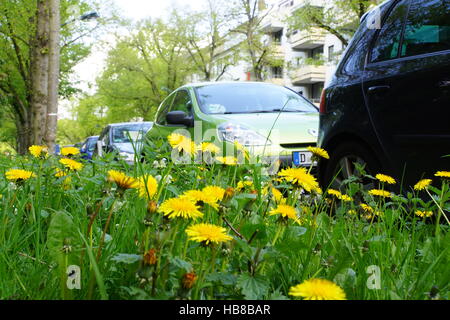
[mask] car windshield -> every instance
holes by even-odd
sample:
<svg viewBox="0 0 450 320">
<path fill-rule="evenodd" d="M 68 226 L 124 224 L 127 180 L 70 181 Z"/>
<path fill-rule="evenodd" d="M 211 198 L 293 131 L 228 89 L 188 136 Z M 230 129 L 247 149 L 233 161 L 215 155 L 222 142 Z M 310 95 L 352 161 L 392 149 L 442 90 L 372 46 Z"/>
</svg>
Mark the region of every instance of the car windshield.
<svg viewBox="0 0 450 320">
<path fill-rule="evenodd" d="M 207 114 L 229 114 L 252 113 L 265 113 L 296 112 L 309 113 L 318 111 L 310 102 L 296 93 L 284 87 L 269 84 L 257 83 L 259 84 L 249 83 L 236 83 L 232 84 L 220 84 L 201 86 L 196 88 L 197 97 L 202 111 Z"/>
<path fill-rule="evenodd" d="M 128 143 L 140 141 L 144 138 L 145 134 L 150 128 L 150 124 L 135 124 L 131 125 L 128 125 L 113 127 L 112 132 L 112 139 L 113 143 Z"/>
</svg>

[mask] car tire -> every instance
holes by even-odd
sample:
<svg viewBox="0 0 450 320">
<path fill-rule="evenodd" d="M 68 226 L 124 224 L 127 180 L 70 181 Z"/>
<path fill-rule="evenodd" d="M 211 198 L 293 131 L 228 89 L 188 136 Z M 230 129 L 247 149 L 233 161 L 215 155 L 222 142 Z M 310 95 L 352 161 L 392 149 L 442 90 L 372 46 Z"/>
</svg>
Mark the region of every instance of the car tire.
<svg viewBox="0 0 450 320">
<path fill-rule="evenodd" d="M 340 145 L 330 153 L 330 160 L 328 160 L 325 166 L 322 165 L 320 169 L 320 179 L 322 187 L 326 189 L 329 187 L 334 189 L 341 190 L 342 182 L 352 176 L 360 177 L 364 188 L 366 190 L 375 188 L 375 183 L 372 179 L 365 177 L 361 177 L 354 164 L 356 162 L 363 166 L 364 164 L 366 174 L 373 176 L 381 172 L 381 166 L 377 158 L 370 149 L 359 143 L 353 142 L 345 142 Z"/>
</svg>

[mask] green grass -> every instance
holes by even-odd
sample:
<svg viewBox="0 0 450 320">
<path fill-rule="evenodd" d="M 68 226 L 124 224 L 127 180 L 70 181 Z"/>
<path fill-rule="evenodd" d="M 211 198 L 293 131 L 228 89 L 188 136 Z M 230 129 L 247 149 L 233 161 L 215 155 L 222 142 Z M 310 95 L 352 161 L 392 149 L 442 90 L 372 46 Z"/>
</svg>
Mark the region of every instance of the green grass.
<svg viewBox="0 0 450 320">
<path fill-rule="evenodd" d="M 356 178 L 348 182 L 344 190 L 354 201 L 344 202 L 326 195 L 302 193 L 289 183 L 262 174 L 260 165 L 221 166 L 174 165 L 169 162 L 165 168 L 155 168 L 152 161 L 171 157 L 166 144 L 153 145 L 146 162 L 132 167 L 106 159 L 85 163 L 82 171 L 69 174 L 71 181 L 68 185 L 64 183 L 65 178 L 55 178 L 54 167 L 61 167 L 56 157 L 40 160 L 29 157 L 0 158 L 0 299 L 291 299 L 289 288 L 311 278 L 329 279 L 344 289 L 348 299 L 449 299 L 450 247 L 449 225 L 442 215 L 438 218 L 441 209 L 448 214 L 450 193 L 447 181 L 436 183 L 428 189 L 434 200 L 425 192 L 397 195 L 385 200 L 374 198 L 364 191 Z M 205 204 L 202 208 L 205 217 L 195 222 L 206 222 L 224 227 L 234 240 L 219 245 L 207 246 L 188 240 L 184 231 L 193 221 L 180 219 L 169 220 L 160 213 L 147 213 L 148 201 L 139 197 L 135 189 L 120 194 L 114 184 L 107 181 L 107 172 L 112 169 L 121 170 L 136 178 L 148 173 L 165 181 L 170 175 L 172 183 L 160 182 L 156 202 L 160 204 L 167 199 L 179 196 L 186 191 L 211 185 L 235 188 L 240 180 L 253 180 L 253 186 L 235 193 L 231 199 L 222 202 L 218 211 Z M 301 223 L 282 220 L 267 213 L 276 205 L 271 195 L 261 192 L 270 184 L 283 192 L 288 204 L 296 207 Z M 38 176 L 17 184 L 7 181 L 4 173 L 11 168 L 24 168 L 34 172 Z M 68 290 L 66 270 L 68 265 L 78 265 L 81 270 L 81 290 Z M 380 289 L 369 289 L 367 283 L 370 276 L 367 272 L 372 265 L 380 269 Z M 198 278 L 192 290 L 182 289 L 181 280 L 187 272 L 194 272 Z M 152 248 L 156 249 L 157 265 L 143 265 L 143 254 Z M 359 206 L 361 202 L 369 204 L 383 215 L 367 218 Z M 423 209 L 433 211 L 434 217 L 424 219 L 416 216 L 414 211 Z"/>
</svg>

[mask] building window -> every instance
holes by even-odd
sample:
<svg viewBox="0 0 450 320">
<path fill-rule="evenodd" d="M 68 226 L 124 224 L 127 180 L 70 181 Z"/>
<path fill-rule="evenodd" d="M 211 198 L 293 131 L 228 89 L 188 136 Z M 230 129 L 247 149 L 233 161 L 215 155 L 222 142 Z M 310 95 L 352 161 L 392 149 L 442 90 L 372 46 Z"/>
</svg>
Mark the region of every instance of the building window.
<svg viewBox="0 0 450 320">
<path fill-rule="evenodd" d="M 272 74 L 272 78 L 283 78 L 283 68 L 281 67 L 275 66 L 277 67 L 273 67 L 271 68 Z"/>
<path fill-rule="evenodd" d="M 280 31 L 272 33 L 272 40 L 273 44 L 277 45 L 281 45 L 282 38 L 283 34 L 283 30 L 280 30 Z"/>
<path fill-rule="evenodd" d="M 332 45 L 328 47 L 328 61 L 332 61 L 334 58 L 334 45 Z"/>
<path fill-rule="evenodd" d="M 318 47 L 309 51 L 309 57 L 315 59 L 320 59 L 323 55 L 324 51 L 324 47 L 323 46 L 319 46 L 321 47 Z"/>
<path fill-rule="evenodd" d="M 320 103 L 321 97 L 322 92 L 324 88 L 324 83 L 316 83 L 311 85 L 311 95 L 310 100 L 315 103 Z"/>
</svg>

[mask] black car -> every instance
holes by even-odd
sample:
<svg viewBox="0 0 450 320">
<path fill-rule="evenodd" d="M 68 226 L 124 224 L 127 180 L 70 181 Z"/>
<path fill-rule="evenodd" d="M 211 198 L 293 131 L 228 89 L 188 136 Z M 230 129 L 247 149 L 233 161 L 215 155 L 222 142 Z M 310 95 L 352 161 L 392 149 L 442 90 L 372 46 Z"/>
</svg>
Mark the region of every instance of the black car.
<svg viewBox="0 0 450 320">
<path fill-rule="evenodd" d="M 118 158 L 125 160 L 128 164 L 133 164 L 135 159 L 135 149 L 139 153 L 143 143 L 143 139 L 148 131 L 153 127 L 153 122 L 131 122 L 129 123 L 117 123 L 108 125 L 100 134 L 94 154 L 102 156 L 105 153 L 116 153 Z"/>
<path fill-rule="evenodd" d="M 330 153 L 330 160 L 319 163 L 319 180 L 325 188 L 333 181 L 333 187 L 339 187 L 342 181 L 355 173 L 355 162 L 365 166 L 366 172 L 373 175 L 380 172 L 392 175 L 405 187 L 412 185 L 424 177 L 432 178 L 437 170 L 450 170 L 450 158 L 445 156 L 450 154 L 450 0 L 392 0 L 384 3 L 364 17 L 360 27 L 348 47 L 330 83 L 323 92 L 321 106 L 319 145 Z M 382 22 L 378 28 L 372 22 L 378 21 Z M 370 184 L 369 178 L 364 183 L 368 188 Z"/>
</svg>

